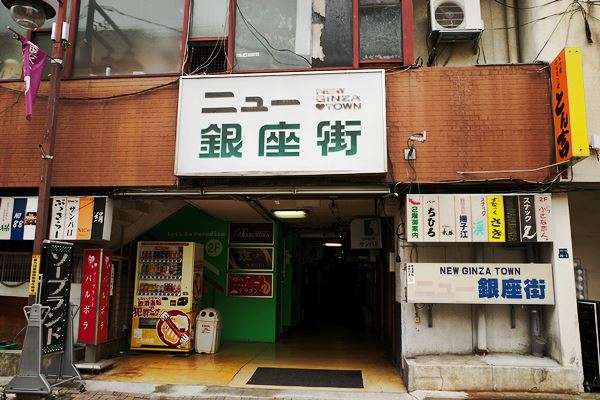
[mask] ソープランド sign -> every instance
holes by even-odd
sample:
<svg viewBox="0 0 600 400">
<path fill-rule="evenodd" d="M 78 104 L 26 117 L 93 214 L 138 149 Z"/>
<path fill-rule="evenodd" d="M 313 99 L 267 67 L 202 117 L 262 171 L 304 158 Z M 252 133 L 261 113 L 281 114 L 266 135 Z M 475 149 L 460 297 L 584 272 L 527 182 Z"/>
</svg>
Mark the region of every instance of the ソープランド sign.
<svg viewBox="0 0 600 400">
<path fill-rule="evenodd" d="M 361 71 L 290 73 L 214 76 L 191 76 L 181 78 L 180 90 L 175 174 L 181 176 L 208 175 L 292 175 L 386 173 L 387 169 L 384 72 L 380 70 Z"/>
<path fill-rule="evenodd" d="M 411 303 L 455 303 L 478 304 L 554 304 L 553 281 L 552 268 L 551 264 L 479 264 L 427 263 L 407 263 L 406 274 L 407 301 Z"/>
</svg>

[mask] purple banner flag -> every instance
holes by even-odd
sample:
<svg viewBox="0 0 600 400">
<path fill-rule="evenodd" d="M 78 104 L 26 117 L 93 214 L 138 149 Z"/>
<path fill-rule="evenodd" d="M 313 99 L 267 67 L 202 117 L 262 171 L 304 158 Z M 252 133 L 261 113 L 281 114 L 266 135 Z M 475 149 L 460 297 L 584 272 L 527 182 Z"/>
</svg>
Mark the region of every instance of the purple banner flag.
<svg viewBox="0 0 600 400">
<path fill-rule="evenodd" d="M 22 44 L 23 66 L 25 89 L 26 118 L 30 121 L 33 111 L 33 104 L 37 95 L 43 72 L 47 56 L 48 55 L 37 46 L 30 42 L 24 37 L 19 34 L 19 39 Z"/>
</svg>

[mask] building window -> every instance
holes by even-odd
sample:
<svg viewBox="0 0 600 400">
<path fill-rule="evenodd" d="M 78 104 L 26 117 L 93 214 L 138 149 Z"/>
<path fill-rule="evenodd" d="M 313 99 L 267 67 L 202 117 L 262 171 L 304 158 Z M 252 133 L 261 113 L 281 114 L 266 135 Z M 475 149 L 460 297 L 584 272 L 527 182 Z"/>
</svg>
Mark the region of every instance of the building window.
<svg viewBox="0 0 600 400">
<path fill-rule="evenodd" d="M 359 14 L 360 34 L 360 60 L 402 60 L 403 56 L 402 51 L 402 6 L 400 0 L 360 0 Z"/>
<path fill-rule="evenodd" d="M 186 58 L 186 70 L 190 73 L 209 73 L 224 72 L 227 68 L 228 38 L 229 14 L 229 0 L 193 0 L 193 5 L 190 24 L 190 28 Z"/>
<path fill-rule="evenodd" d="M 260 7 L 256 7 L 256 2 L 252 0 L 236 0 L 235 44 L 234 53 L 234 70 L 305 69 L 319 67 L 351 67 L 353 63 L 353 4 L 351 0 L 263 0 Z"/>
<path fill-rule="evenodd" d="M 194 0 L 191 19 L 190 38 L 219 38 L 226 37 L 228 33 L 229 0 Z"/>
<path fill-rule="evenodd" d="M 80 0 L 79 5 L 79 13 L 78 26 L 75 41 L 75 56 L 73 68 L 73 76 L 146 74 L 161 73 L 175 73 L 180 71 L 181 45 L 183 31 L 185 0 L 131 0 L 127 1 L 111 0 Z"/>
<path fill-rule="evenodd" d="M 9 31 L 5 28 L 9 26 L 17 31 L 21 30 L 12 20 L 9 13 L 4 10 L 0 13 L 0 79 L 17 79 L 21 78 L 22 72 L 22 62 L 21 43 L 13 38 L 13 33 Z"/>
</svg>

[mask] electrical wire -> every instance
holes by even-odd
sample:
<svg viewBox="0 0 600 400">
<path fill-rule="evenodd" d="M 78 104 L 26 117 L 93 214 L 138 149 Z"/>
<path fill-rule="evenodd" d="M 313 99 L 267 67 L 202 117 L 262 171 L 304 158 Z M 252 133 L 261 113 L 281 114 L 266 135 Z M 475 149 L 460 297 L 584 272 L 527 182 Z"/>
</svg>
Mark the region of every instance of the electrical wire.
<svg viewBox="0 0 600 400">
<path fill-rule="evenodd" d="M 7 111 L 17 104 L 20 100 L 22 95 L 23 95 L 23 92 L 19 91 L 19 95 L 15 101 L 6 107 L 4 109 L 0 110 L 0 115 Z"/>
<path fill-rule="evenodd" d="M 226 65 L 230 65 L 230 61 L 225 47 L 225 39 L 224 39 L 227 35 L 227 31 L 228 27 L 227 22 L 229 18 L 229 7 L 226 7 L 225 20 L 223 26 L 222 34 L 216 44 L 212 49 L 210 54 L 204 63 L 198 66 L 192 71 L 189 73 L 185 73 L 183 69 L 187 61 L 188 52 L 186 47 L 185 57 L 184 61 L 182 65 L 182 72 L 187 75 L 195 74 L 204 69 L 208 67 L 219 55 L 221 49 L 225 49 L 225 55 Z M 189 15 L 190 13 L 189 24 L 191 25 L 193 22 L 193 13 L 191 9 Z M 186 44 L 189 40 L 189 35 L 190 29 L 188 26 L 188 36 L 186 40 Z"/>
<path fill-rule="evenodd" d="M 286 63 L 279 61 L 269 49 L 268 46 L 275 51 L 284 52 L 288 52 L 293 54 L 303 59 L 307 63 L 309 67 L 312 67 L 312 63 L 305 57 L 289 49 L 280 49 L 273 47 L 267 38 L 246 18 L 242 11 L 237 2 L 236 2 L 235 6 L 240 16 L 250 32 L 256 39 L 267 51 L 276 62 L 283 65 L 298 66 L 304 66 L 299 64 Z M 267 43 L 268 47 L 261 41 L 257 35 L 258 35 Z"/>
<path fill-rule="evenodd" d="M 544 7 L 558 2 L 562 0 L 553 0 L 546 3 L 540 5 L 523 7 L 509 5 L 499 0 L 492 0 L 495 2 L 503 6 L 508 8 L 525 10 L 526 9 L 534 9 Z"/>
<path fill-rule="evenodd" d="M 567 161 L 563 161 L 531 169 L 507 170 L 493 170 L 471 171 L 457 171 L 457 174 L 463 175 L 466 174 L 481 174 L 504 173 L 515 173 L 534 172 L 549 168 L 567 163 L 568 159 Z"/>
<path fill-rule="evenodd" d="M 550 41 L 550 40 L 556 31 L 565 16 L 569 11 L 569 10 L 575 2 L 572 2 L 572 3 L 568 5 L 564 12 L 562 13 L 561 17 L 556 24 L 554 28 L 548 37 L 546 41 L 537 54 L 533 61 L 534 61 L 538 60 L 541 54 L 546 47 Z M 573 11 L 571 12 L 575 12 L 577 11 Z"/>
</svg>

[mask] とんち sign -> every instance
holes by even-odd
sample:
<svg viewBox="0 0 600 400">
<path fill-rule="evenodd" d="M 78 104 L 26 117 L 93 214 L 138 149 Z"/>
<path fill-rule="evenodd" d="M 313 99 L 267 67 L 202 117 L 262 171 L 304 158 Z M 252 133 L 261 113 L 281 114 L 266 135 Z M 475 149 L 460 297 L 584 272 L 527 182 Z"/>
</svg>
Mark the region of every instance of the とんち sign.
<svg viewBox="0 0 600 400">
<path fill-rule="evenodd" d="M 588 137 L 585 102 L 581 51 L 577 48 L 564 48 L 551 64 L 552 98 L 556 158 L 557 162 L 567 161 L 573 158 L 583 158 L 590 155 Z"/>
</svg>

